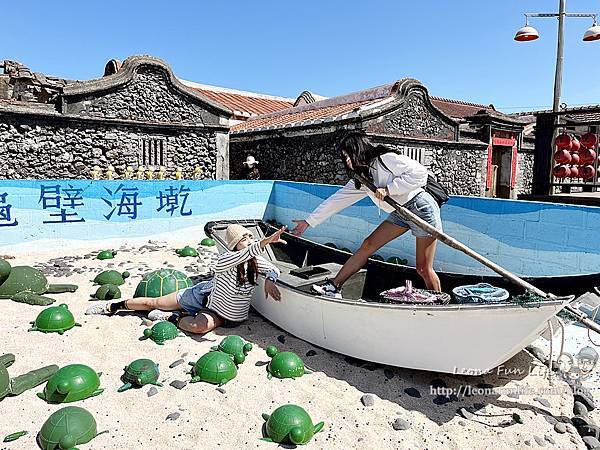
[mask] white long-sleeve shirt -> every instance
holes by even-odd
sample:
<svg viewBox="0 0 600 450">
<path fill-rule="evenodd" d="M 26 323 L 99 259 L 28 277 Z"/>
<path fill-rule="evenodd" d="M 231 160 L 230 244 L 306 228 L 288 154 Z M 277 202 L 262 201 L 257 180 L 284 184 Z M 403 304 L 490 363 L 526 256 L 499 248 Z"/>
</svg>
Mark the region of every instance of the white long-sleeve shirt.
<svg viewBox="0 0 600 450">
<path fill-rule="evenodd" d="M 242 285 L 238 285 L 237 274 L 237 266 L 254 258 L 256 259 L 259 273 L 277 280 L 280 274 L 279 269 L 259 254 L 263 251 L 259 242 L 254 242 L 243 250 L 237 251 L 229 251 L 219 255 L 214 269 L 215 275 L 212 281 L 212 286 L 206 289 L 211 291 L 206 306 L 227 320 L 236 321 L 242 321 L 247 319 L 250 305 L 250 301 L 253 290 L 256 286 L 251 284 L 247 281 Z"/>
<path fill-rule="evenodd" d="M 391 198 L 402 205 L 422 191 L 427 182 L 427 170 L 423 165 L 407 156 L 389 152 L 380 156 L 384 163 L 385 168 L 377 158 L 373 160 L 370 169 L 374 184 L 378 188 L 387 188 Z M 323 202 L 305 219 L 311 227 L 315 227 L 332 216 L 362 199 L 369 196 L 375 204 L 388 213 L 393 212 L 394 208 L 384 202 L 377 199 L 374 194 L 365 185 L 356 190 L 353 179 Z"/>
</svg>

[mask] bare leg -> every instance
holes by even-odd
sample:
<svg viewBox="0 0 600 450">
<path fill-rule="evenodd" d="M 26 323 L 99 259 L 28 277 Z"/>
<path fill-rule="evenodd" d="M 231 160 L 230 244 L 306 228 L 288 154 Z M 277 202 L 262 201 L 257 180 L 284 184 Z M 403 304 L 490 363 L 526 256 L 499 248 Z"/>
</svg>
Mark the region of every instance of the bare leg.
<svg viewBox="0 0 600 450">
<path fill-rule="evenodd" d="M 216 315 L 206 312 L 201 312 L 194 316 L 186 316 L 181 318 L 178 324 L 179 328 L 185 331 L 198 334 L 204 334 L 224 324 L 225 320 Z"/>
<path fill-rule="evenodd" d="M 129 310 L 146 310 L 148 311 L 156 309 L 167 311 L 173 311 L 182 309 L 177 300 L 176 292 L 174 292 L 163 296 L 154 298 L 150 297 L 139 297 L 126 300 L 126 308 Z"/>
<path fill-rule="evenodd" d="M 364 240 L 361 246 L 350 258 L 344 265 L 333 281 L 336 286 L 340 288 L 352 275 L 360 270 L 366 263 L 369 257 L 373 254 L 380 248 L 389 242 L 405 233 L 408 229 L 399 226 L 386 221 L 384 221 Z"/>
<path fill-rule="evenodd" d="M 436 239 L 432 237 L 416 237 L 416 267 L 417 271 L 424 281 L 428 289 L 437 291 L 441 291 L 441 283 L 436 273 L 433 268 L 436 246 Z"/>
</svg>

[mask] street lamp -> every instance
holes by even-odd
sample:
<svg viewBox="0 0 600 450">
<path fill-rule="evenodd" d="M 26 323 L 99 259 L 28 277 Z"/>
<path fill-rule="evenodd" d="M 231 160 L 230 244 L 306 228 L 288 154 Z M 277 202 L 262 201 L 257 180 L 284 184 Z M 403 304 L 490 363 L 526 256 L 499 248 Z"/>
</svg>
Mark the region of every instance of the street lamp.
<svg viewBox="0 0 600 450">
<path fill-rule="evenodd" d="M 565 17 L 584 18 L 593 18 L 593 25 L 585 31 L 583 38 L 584 42 L 600 40 L 600 27 L 596 23 L 596 14 L 590 13 L 566 13 L 566 0 L 559 0 L 559 13 L 525 13 L 525 26 L 518 30 L 515 35 L 514 40 L 520 42 L 532 41 L 539 38 L 539 33 L 535 28 L 529 25 L 528 21 L 530 17 L 551 18 L 558 18 L 558 34 L 557 55 L 554 88 L 553 112 L 558 112 L 560 104 L 562 78 L 563 56 L 564 21 Z"/>
</svg>

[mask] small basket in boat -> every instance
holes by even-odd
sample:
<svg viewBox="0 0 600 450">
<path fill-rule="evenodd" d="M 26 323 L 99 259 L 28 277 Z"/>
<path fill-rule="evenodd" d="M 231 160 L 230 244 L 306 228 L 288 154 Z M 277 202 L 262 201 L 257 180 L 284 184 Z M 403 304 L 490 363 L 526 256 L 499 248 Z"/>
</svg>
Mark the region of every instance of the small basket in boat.
<svg viewBox="0 0 600 450">
<path fill-rule="evenodd" d="M 386 303 L 421 305 L 439 305 L 448 304 L 451 298 L 449 294 L 442 292 L 413 288 L 411 280 L 406 280 L 405 286 L 400 287 L 387 290 L 380 294 L 382 301 Z"/>
<path fill-rule="evenodd" d="M 456 287 L 452 291 L 454 297 L 457 303 L 461 304 L 470 303 L 498 303 L 505 302 L 509 297 L 509 292 L 505 289 L 493 286 L 487 283 L 480 283 L 475 285 L 468 285 Z"/>
</svg>

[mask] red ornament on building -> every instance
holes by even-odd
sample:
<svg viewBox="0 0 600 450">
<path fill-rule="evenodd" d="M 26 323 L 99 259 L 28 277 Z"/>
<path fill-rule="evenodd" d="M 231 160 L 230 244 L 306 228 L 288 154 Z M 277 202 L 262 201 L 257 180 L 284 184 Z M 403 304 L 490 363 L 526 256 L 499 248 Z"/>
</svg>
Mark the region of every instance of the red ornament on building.
<svg viewBox="0 0 600 450">
<path fill-rule="evenodd" d="M 579 153 L 572 153 L 571 156 L 571 164 L 572 164 L 576 165 L 580 163 L 580 158 Z"/>
<path fill-rule="evenodd" d="M 596 153 L 595 151 L 588 148 L 584 148 L 579 152 L 580 160 L 581 164 L 593 164 L 596 158 Z"/>
<path fill-rule="evenodd" d="M 574 165 L 570 166 L 570 178 L 579 178 L 579 168 L 577 165 Z"/>
<path fill-rule="evenodd" d="M 593 148 L 596 146 L 597 142 L 597 138 L 596 134 L 592 133 L 587 133 L 581 136 L 581 144 L 586 147 L 589 148 Z"/>
<path fill-rule="evenodd" d="M 567 164 L 571 162 L 572 160 L 572 156 L 569 152 L 568 150 L 564 149 L 560 150 L 557 150 L 554 154 L 553 156 L 555 161 L 560 164 Z"/>
<path fill-rule="evenodd" d="M 588 164 L 588 165 L 583 166 L 580 171 L 581 173 L 580 172 L 581 177 L 585 180 L 589 180 L 594 178 L 596 172 L 593 166 Z"/>
<path fill-rule="evenodd" d="M 571 146 L 570 150 L 574 152 L 579 151 L 581 144 L 580 146 L 580 141 L 575 138 L 573 138 L 571 142 Z"/>
<path fill-rule="evenodd" d="M 553 173 L 556 178 L 560 178 L 561 179 L 569 177 L 571 172 L 569 167 L 565 165 L 556 165 L 553 169 Z"/>
<path fill-rule="evenodd" d="M 560 149 L 565 149 L 569 150 L 572 144 L 571 143 L 571 138 L 568 134 L 564 133 L 559 135 L 558 135 L 555 140 L 555 145 Z"/>
</svg>

